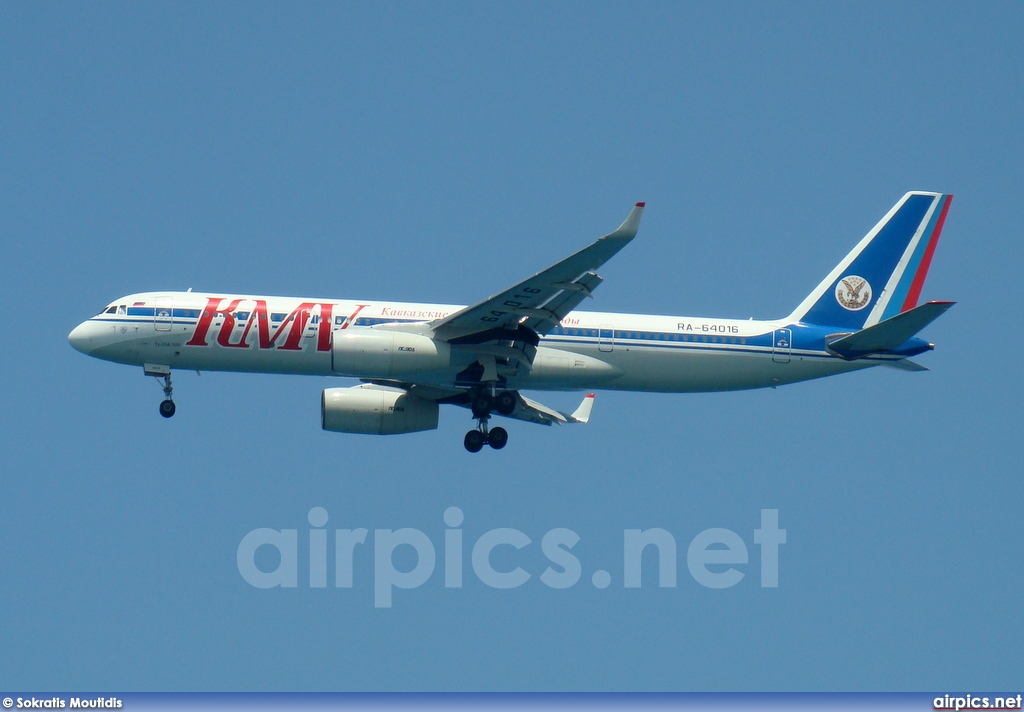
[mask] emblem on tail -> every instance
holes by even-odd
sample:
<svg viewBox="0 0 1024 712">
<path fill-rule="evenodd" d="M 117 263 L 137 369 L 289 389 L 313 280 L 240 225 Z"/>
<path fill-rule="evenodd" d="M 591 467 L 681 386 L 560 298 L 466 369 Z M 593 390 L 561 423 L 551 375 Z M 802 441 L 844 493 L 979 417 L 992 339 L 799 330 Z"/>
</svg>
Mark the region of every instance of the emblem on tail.
<svg viewBox="0 0 1024 712">
<path fill-rule="evenodd" d="M 858 311 L 866 307 L 871 302 L 872 292 L 870 284 L 862 277 L 852 275 L 843 278 L 836 284 L 835 296 L 840 305 L 849 311 Z"/>
</svg>

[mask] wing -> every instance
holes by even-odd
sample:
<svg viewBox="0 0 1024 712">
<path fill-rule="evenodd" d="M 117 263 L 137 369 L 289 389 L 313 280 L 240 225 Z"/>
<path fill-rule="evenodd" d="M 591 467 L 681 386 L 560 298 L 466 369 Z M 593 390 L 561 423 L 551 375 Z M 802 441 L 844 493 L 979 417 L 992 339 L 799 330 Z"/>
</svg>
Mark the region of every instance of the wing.
<svg viewBox="0 0 1024 712">
<path fill-rule="evenodd" d="M 594 272 L 636 236 L 644 206 L 640 201 L 618 229 L 552 266 L 480 302 L 430 324 L 435 338 L 457 344 L 480 344 L 494 340 L 524 340 L 536 345 L 540 336 L 546 335 L 604 280 Z"/>
<path fill-rule="evenodd" d="M 429 333 L 432 338 L 450 343 L 452 348 L 475 355 L 475 364 L 457 375 L 453 386 L 445 387 L 386 379 L 361 379 L 366 383 L 385 388 L 400 388 L 419 398 L 470 408 L 473 394 L 488 384 L 493 388 L 521 365 L 530 370 L 541 337 L 555 328 L 561 320 L 593 292 L 603 279 L 594 272 L 636 236 L 645 203 L 636 205 L 619 228 L 552 266 L 481 302 L 465 308 L 445 318 L 428 323 L 385 325 L 376 327 Z M 571 415 L 531 400 L 514 390 L 517 405 L 506 417 L 547 425 L 587 422 L 593 405 L 594 395 L 589 393 Z"/>
</svg>

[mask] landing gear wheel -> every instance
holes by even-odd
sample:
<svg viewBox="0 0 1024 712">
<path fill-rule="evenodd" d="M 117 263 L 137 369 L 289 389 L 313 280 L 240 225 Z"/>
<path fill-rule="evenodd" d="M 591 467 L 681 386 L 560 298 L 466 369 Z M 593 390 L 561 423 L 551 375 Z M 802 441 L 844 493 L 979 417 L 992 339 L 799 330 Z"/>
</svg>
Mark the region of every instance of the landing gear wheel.
<svg viewBox="0 0 1024 712">
<path fill-rule="evenodd" d="M 159 408 L 160 415 L 166 418 L 172 417 L 176 411 L 175 403 L 172 400 L 168 399 L 161 402 Z"/>
<path fill-rule="evenodd" d="M 495 398 L 494 405 L 494 409 L 500 414 L 506 416 L 510 415 L 515 410 L 517 403 L 517 398 L 515 393 L 510 391 L 503 391 Z"/>
<path fill-rule="evenodd" d="M 490 430 L 487 437 L 487 441 L 491 448 L 498 450 L 502 449 L 507 444 L 508 438 L 508 433 L 503 427 L 495 427 Z"/>
<path fill-rule="evenodd" d="M 484 434 L 477 430 L 471 430 L 466 433 L 464 440 L 464 445 L 467 451 L 474 453 L 479 452 L 482 448 L 485 442 L 485 438 Z"/>
<path fill-rule="evenodd" d="M 492 398 L 486 394 L 482 393 L 473 397 L 471 403 L 471 408 L 474 418 L 481 419 L 485 419 L 489 417 L 493 404 Z"/>
</svg>

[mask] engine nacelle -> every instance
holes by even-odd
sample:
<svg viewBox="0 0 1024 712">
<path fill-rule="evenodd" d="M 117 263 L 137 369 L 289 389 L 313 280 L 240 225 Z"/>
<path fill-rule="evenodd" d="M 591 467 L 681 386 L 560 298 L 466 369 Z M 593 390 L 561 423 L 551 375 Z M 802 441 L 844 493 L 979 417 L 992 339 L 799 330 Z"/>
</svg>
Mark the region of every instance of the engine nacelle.
<svg viewBox="0 0 1024 712">
<path fill-rule="evenodd" d="M 334 332 L 332 336 L 332 371 L 337 374 L 356 377 L 387 378 L 444 369 L 451 365 L 451 346 L 446 342 L 436 341 L 424 335 L 380 329 L 364 328 Z"/>
<path fill-rule="evenodd" d="M 417 397 L 398 389 L 387 389 L 374 386 L 359 386 L 350 388 L 337 388 L 325 389 L 322 394 L 322 428 L 326 431 L 382 435 L 407 433 L 437 429 L 439 420 L 439 407 L 436 402 Z"/>
</svg>

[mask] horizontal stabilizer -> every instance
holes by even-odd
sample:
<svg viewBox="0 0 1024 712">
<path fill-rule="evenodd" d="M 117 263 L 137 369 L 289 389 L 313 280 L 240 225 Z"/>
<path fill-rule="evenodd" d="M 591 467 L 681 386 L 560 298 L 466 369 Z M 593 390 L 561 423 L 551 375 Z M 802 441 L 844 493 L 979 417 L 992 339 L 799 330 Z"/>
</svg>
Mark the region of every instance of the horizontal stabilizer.
<svg viewBox="0 0 1024 712">
<path fill-rule="evenodd" d="M 902 370 L 908 372 L 925 372 L 930 370 L 930 369 L 907 358 L 897 360 L 884 362 L 882 365 L 890 367 L 898 370 Z"/>
<path fill-rule="evenodd" d="M 956 303 L 948 301 L 932 301 L 904 312 L 866 328 L 838 339 L 828 344 L 830 350 L 847 359 L 854 359 L 881 352 L 897 349 Z"/>
</svg>

